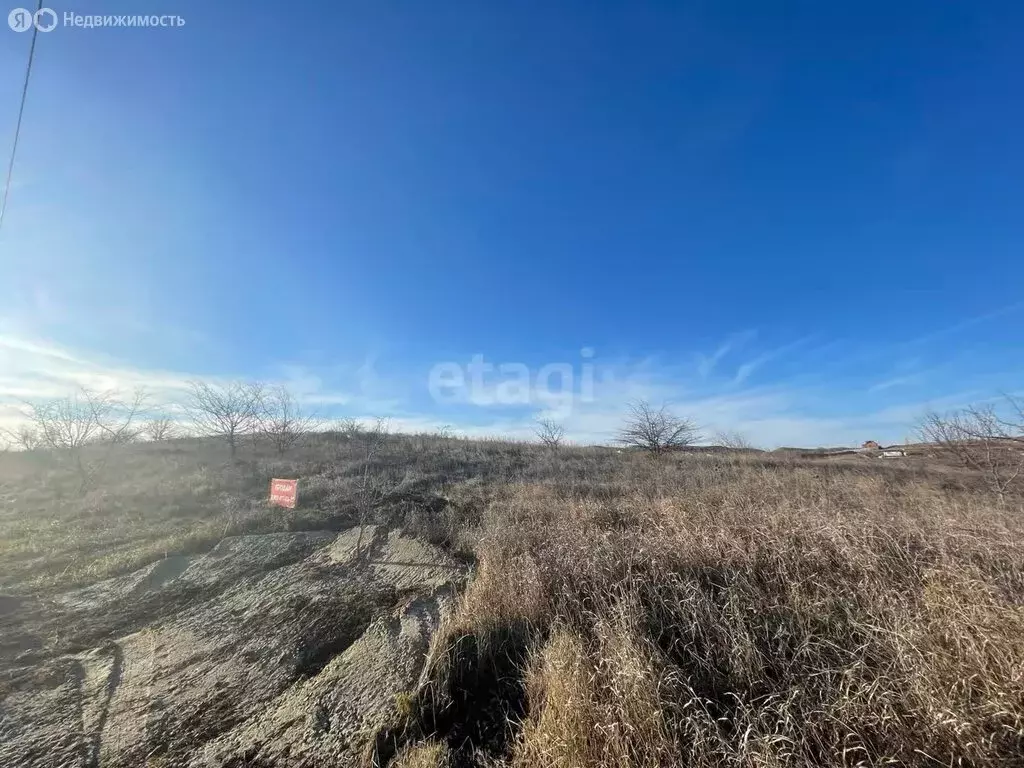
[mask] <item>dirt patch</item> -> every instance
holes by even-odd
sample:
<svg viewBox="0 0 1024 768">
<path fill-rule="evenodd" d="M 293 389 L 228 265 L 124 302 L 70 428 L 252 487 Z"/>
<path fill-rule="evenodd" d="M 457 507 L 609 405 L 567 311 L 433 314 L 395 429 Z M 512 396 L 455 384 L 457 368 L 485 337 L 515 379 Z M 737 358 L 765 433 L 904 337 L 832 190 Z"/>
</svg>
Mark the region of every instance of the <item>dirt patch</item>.
<svg viewBox="0 0 1024 768">
<path fill-rule="evenodd" d="M 357 759 L 369 737 L 393 708 L 395 696 L 416 687 L 431 639 L 465 578 L 465 569 L 441 551 L 382 528 L 364 532 L 363 546 L 355 553 L 358 529 L 339 533 L 315 532 L 238 537 L 223 541 L 207 555 L 164 559 L 136 573 L 63 595 L 52 606 L 65 622 L 91 623 L 89 631 L 69 624 L 67 632 L 98 639 L 94 647 L 49 656 L 19 669 L 19 684 L 0 699 L 0 766 L 101 766 L 250 764 L 258 755 L 291 766 L 303 754 L 314 760 Z M 97 618 L 102 613 L 129 615 L 137 625 L 101 640 L 100 628 L 124 626 L 123 620 Z"/>
<path fill-rule="evenodd" d="M 18 610 L 24 602 L 24 599 L 16 596 L 0 594 L 0 617 L 8 615 Z"/>
<path fill-rule="evenodd" d="M 374 621 L 356 642 L 330 661 L 314 678 L 288 689 L 267 706 L 265 714 L 251 719 L 206 746 L 189 765 L 197 766 L 242 765 L 358 765 L 370 735 L 388 719 L 394 711 L 396 698 L 416 687 L 432 635 L 454 607 L 454 591 L 450 585 L 429 594 L 412 599 L 393 612 Z"/>
<path fill-rule="evenodd" d="M 448 556 L 438 549 L 415 538 L 402 535 L 399 531 L 393 530 L 387 534 L 386 540 L 378 542 L 367 556 L 367 563 L 371 567 L 374 579 L 393 584 L 400 589 L 424 585 L 436 588 L 451 581 L 453 575 L 459 573 L 464 569 L 464 565 Z"/>
</svg>

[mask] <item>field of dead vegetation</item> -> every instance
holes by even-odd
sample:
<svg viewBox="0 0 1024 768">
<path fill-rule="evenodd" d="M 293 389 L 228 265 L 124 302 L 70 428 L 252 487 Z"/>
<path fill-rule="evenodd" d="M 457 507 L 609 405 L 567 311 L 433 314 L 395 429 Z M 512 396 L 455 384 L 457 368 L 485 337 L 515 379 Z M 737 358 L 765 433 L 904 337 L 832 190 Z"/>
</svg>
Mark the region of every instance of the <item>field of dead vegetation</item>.
<svg viewBox="0 0 1024 768">
<path fill-rule="evenodd" d="M 1024 505 L 1019 497 L 996 500 L 972 474 L 919 461 L 885 463 L 856 457 L 797 459 L 764 454 L 645 454 L 593 448 L 545 448 L 509 442 L 391 435 L 370 450 L 360 435 L 312 435 L 283 455 L 264 445 L 246 444 L 233 462 L 215 441 L 173 440 L 120 447 L 84 493 L 63 457 L 40 453 L 0 453 L 0 765 L 97 768 L 192 766 L 558 766 L 1010 766 L 1024 764 Z M 298 509 L 271 508 L 265 501 L 270 477 L 300 478 Z"/>
</svg>

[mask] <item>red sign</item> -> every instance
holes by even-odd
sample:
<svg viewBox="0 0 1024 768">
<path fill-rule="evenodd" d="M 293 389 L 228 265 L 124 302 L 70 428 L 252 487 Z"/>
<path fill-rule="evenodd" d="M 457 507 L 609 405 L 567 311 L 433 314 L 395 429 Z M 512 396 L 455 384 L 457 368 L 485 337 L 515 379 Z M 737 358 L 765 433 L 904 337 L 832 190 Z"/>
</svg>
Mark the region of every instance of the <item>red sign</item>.
<svg viewBox="0 0 1024 768">
<path fill-rule="evenodd" d="M 297 480 L 293 479 L 272 479 L 270 485 L 270 503 L 289 508 L 295 508 L 297 501 Z"/>
</svg>

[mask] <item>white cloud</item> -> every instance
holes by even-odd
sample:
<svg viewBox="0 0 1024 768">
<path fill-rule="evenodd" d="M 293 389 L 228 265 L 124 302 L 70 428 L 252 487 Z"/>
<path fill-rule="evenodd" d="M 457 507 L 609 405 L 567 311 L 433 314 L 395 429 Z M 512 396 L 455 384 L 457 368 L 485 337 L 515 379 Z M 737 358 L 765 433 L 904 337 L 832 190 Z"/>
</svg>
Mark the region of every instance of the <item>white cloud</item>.
<svg viewBox="0 0 1024 768">
<path fill-rule="evenodd" d="M 25 403 L 68 396 L 83 388 L 94 390 L 127 393 L 144 388 L 153 407 L 170 411 L 187 396 L 190 380 L 224 381 L 227 377 L 209 376 L 201 373 L 134 367 L 79 350 L 71 350 L 44 340 L 4 333 L 0 335 L 0 426 L 9 429 L 25 419 L 21 414 Z M 281 366 L 283 374 L 269 382 L 287 385 L 301 401 L 326 406 L 355 403 L 365 407 L 382 404 L 359 394 L 330 388 L 316 375 L 296 366 Z"/>
<path fill-rule="evenodd" d="M 733 379 L 733 385 L 739 385 L 745 382 L 756 370 L 769 361 L 776 359 L 797 349 L 814 339 L 815 335 L 809 335 L 790 343 L 764 353 L 739 366 Z"/>
<path fill-rule="evenodd" d="M 720 361 L 730 352 L 741 347 L 753 339 L 756 335 L 756 331 L 748 331 L 733 335 L 720 345 L 712 355 L 708 356 L 697 354 L 697 372 L 702 379 L 709 377 Z"/>
<path fill-rule="evenodd" d="M 869 387 L 867 391 L 871 393 L 881 392 L 892 388 L 910 384 L 920 380 L 921 376 L 916 375 L 910 376 L 899 376 L 879 382 Z"/>
<path fill-rule="evenodd" d="M 7 402 L 63 396 L 79 388 L 129 390 L 144 386 L 158 397 L 179 393 L 185 389 L 189 377 L 183 374 L 159 370 L 141 370 L 110 362 L 61 347 L 45 341 L 4 334 L 0 338 L 0 402 Z"/>
<path fill-rule="evenodd" d="M 974 326 L 1015 313 L 1024 308 L 1024 301 L 1020 301 L 961 321 L 954 324 L 920 336 L 904 343 L 903 346 L 923 345 L 948 336 L 955 335 Z"/>
<path fill-rule="evenodd" d="M 693 419 L 708 438 L 722 430 L 739 431 L 761 447 L 858 444 L 868 438 L 890 443 L 902 440 L 925 410 L 957 408 L 991 394 L 979 390 L 918 402 L 902 403 L 871 412 L 839 400 L 835 387 L 785 381 L 762 387 L 741 387 L 736 383 L 715 384 L 673 365 L 649 359 L 594 362 L 592 382 L 585 383 L 582 366 L 589 358 L 572 366 L 573 381 L 563 389 L 545 387 L 537 369 L 531 369 L 525 402 L 496 404 L 501 375 L 453 401 L 426 401 L 427 380 L 379 374 L 374 361 L 318 368 L 282 362 L 273 367 L 268 383 L 283 383 L 305 404 L 317 408 L 322 416 L 389 417 L 395 430 L 433 432 L 446 425 L 465 436 L 501 436 L 532 439 L 536 417 L 552 417 L 564 424 L 569 438 L 579 443 L 610 443 L 614 438 L 630 402 L 643 399 L 657 405 L 664 403 L 681 415 Z M 65 396 L 82 387 L 126 392 L 145 387 L 154 403 L 174 414 L 172 404 L 183 402 L 191 379 L 224 380 L 197 372 L 138 367 L 22 334 L 0 331 L 0 427 L 12 428 L 21 418 L 19 408 L 27 401 Z M 760 356 L 770 360 L 807 340 L 801 340 Z M 874 386 L 874 391 L 885 391 L 897 384 Z"/>
</svg>

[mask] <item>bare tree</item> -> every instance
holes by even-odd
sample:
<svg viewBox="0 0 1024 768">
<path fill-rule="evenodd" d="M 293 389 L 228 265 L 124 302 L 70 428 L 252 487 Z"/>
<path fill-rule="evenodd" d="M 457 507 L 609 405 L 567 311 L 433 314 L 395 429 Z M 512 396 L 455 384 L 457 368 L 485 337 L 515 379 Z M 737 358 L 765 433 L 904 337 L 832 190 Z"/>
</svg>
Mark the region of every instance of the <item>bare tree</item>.
<svg viewBox="0 0 1024 768">
<path fill-rule="evenodd" d="M 337 424 L 336 430 L 347 439 L 354 439 L 362 433 L 363 427 L 361 423 L 355 417 L 346 417 L 339 420 Z"/>
<path fill-rule="evenodd" d="M 391 426 L 390 419 L 383 417 L 377 417 L 367 424 L 360 424 L 356 436 L 362 446 L 366 460 L 370 461 L 381 449 L 387 442 L 391 433 Z"/>
<path fill-rule="evenodd" d="M 42 403 L 28 403 L 25 414 L 31 423 L 31 428 L 38 434 L 41 445 L 51 449 L 75 450 L 91 443 L 121 444 L 132 441 L 137 434 L 136 419 L 143 410 L 147 396 L 143 390 L 137 390 L 129 401 L 122 401 L 114 391 L 98 392 L 83 388 L 75 395 Z"/>
<path fill-rule="evenodd" d="M 305 434 L 312 432 L 321 424 L 321 420 L 313 413 L 304 412 L 290 391 L 286 387 L 278 385 L 266 392 L 263 398 L 259 424 L 259 431 L 270 440 L 279 453 L 283 453 L 290 449 Z"/>
<path fill-rule="evenodd" d="M 229 446 L 232 460 L 235 456 L 238 444 L 246 436 L 253 433 L 258 427 L 264 399 L 264 386 L 257 382 L 233 382 L 212 385 L 201 381 L 194 381 L 189 383 L 190 395 L 185 407 L 196 430 L 202 434 L 224 438 Z"/>
<path fill-rule="evenodd" d="M 734 430 L 723 430 L 716 433 L 713 438 L 714 443 L 733 450 L 739 451 L 750 450 L 754 448 L 753 444 L 742 432 Z"/>
<path fill-rule="evenodd" d="M 387 492 L 379 479 L 371 476 L 371 465 L 375 456 L 386 443 L 390 432 L 390 420 L 379 416 L 367 428 L 360 425 L 357 435 L 363 447 L 364 459 L 363 473 L 357 491 L 357 502 L 360 518 L 360 528 L 356 546 L 356 556 L 360 555 L 366 523 L 374 507 Z"/>
<path fill-rule="evenodd" d="M 143 390 L 136 390 L 130 400 L 121 400 L 114 391 L 98 392 L 84 388 L 72 396 L 39 403 L 27 403 L 24 414 L 29 423 L 21 434 L 21 439 L 36 441 L 36 447 L 45 448 L 71 460 L 80 478 L 80 492 L 84 492 L 95 475 L 105 466 L 113 447 L 133 441 L 138 433 L 135 423 L 138 416 L 143 412 L 147 396 Z M 83 450 L 90 445 L 98 447 L 89 462 L 83 456 Z"/>
<path fill-rule="evenodd" d="M 173 420 L 167 417 L 161 417 L 149 420 L 142 428 L 141 433 L 153 441 L 161 441 L 171 439 L 178 436 L 179 432 L 177 425 Z"/>
<path fill-rule="evenodd" d="M 26 451 L 31 451 L 43 447 L 42 439 L 38 430 L 27 424 L 23 424 L 13 429 L 5 429 L 3 432 L 6 437 L 9 444 L 15 448 Z"/>
<path fill-rule="evenodd" d="M 991 404 L 970 407 L 960 411 L 944 415 L 933 412 L 925 416 L 919 429 L 921 441 L 933 444 L 943 453 L 961 464 L 978 472 L 984 479 L 989 488 L 1003 503 L 1008 493 L 1024 484 L 1024 404 L 1017 398 L 1005 396 L 1002 411 Z"/>
<path fill-rule="evenodd" d="M 551 419 L 545 418 L 540 418 L 536 420 L 535 433 L 540 441 L 547 447 L 552 450 L 556 450 L 560 447 L 565 435 L 565 429 L 561 424 Z"/>
<path fill-rule="evenodd" d="M 692 421 L 676 416 L 664 405 L 656 409 L 646 401 L 642 400 L 630 404 L 630 410 L 625 422 L 618 435 L 617 442 L 625 446 L 638 448 L 657 454 L 694 444 L 701 439 L 696 426 Z"/>
</svg>

